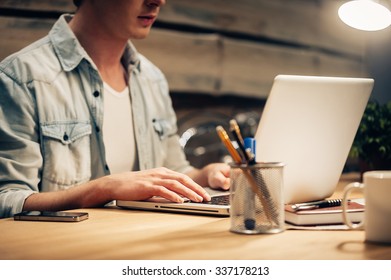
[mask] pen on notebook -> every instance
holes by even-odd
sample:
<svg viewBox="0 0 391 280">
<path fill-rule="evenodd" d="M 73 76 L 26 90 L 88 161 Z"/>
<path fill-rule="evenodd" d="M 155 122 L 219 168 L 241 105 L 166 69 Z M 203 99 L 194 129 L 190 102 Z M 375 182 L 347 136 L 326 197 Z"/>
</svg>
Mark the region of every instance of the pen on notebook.
<svg viewBox="0 0 391 280">
<path fill-rule="evenodd" d="M 320 208 L 332 207 L 336 206 L 340 206 L 342 202 L 342 199 L 332 199 L 328 200 L 323 200 L 310 202 L 304 203 L 299 203 L 291 205 L 291 207 L 294 211 L 307 210 L 315 209 Z"/>
</svg>

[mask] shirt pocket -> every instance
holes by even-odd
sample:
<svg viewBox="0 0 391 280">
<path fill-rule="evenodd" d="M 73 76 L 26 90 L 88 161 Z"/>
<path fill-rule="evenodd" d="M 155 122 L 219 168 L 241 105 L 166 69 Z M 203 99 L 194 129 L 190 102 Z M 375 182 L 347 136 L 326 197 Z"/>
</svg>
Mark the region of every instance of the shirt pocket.
<svg viewBox="0 0 391 280">
<path fill-rule="evenodd" d="M 91 176 L 91 156 L 90 139 L 92 129 L 89 121 L 73 121 L 60 121 L 41 124 L 42 140 L 42 149 L 44 161 L 42 178 L 43 178 L 41 187 L 43 191 L 49 191 L 65 189 L 71 186 L 79 184 L 88 181 Z"/>
<path fill-rule="evenodd" d="M 170 122 L 164 119 L 153 119 L 153 126 L 156 133 L 160 140 L 162 140 L 162 141 L 166 139 L 171 135 L 175 133 L 175 131 L 173 127 Z"/>
<path fill-rule="evenodd" d="M 166 162 L 169 155 L 169 138 L 175 134 L 175 126 L 170 122 L 166 119 L 162 119 L 154 118 L 153 123 L 154 134 L 152 139 L 153 143 L 152 148 L 153 146 L 153 153 L 156 165 L 157 166 L 165 166 L 165 162 Z"/>
</svg>

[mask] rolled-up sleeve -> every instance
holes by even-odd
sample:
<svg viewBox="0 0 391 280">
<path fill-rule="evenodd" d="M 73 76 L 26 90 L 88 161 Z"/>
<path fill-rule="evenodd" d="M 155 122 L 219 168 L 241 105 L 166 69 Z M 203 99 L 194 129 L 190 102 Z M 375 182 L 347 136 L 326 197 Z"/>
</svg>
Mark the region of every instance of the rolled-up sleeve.
<svg viewBox="0 0 391 280">
<path fill-rule="evenodd" d="M 9 217 L 22 210 L 25 199 L 33 193 L 38 191 L 38 185 L 40 181 L 40 171 L 42 167 L 42 158 L 39 137 L 35 104 L 28 82 L 23 83 L 6 74 L 0 68 L 0 217 Z"/>
</svg>

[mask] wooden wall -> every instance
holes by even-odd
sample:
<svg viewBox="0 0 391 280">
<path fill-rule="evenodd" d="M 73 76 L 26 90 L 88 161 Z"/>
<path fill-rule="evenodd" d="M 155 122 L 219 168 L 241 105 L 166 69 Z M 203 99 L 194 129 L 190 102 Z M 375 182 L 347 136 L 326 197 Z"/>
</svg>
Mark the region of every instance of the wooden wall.
<svg viewBox="0 0 391 280">
<path fill-rule="evenodd" d="M 232 95 L 263 99 L 267 96 L 274 76 L 281 73 L 290 74 L 345 76 L 368 77 L 365 63 L 365 41 L 362 36 L 339 21 L 337 10 L 342 1 L 321 0 L 169 0 L 162 9 L 159 18 L 148 39 L 134 41 L 138 49 L 158 65 L 167 76 L 172 92 L 199 94 L 208 94 L 213 96 Z M 46 34 L 58 16 L 64 12 L 71 12 L 75 10 L 71 0 L 16 0 L 12 1 L 0 0 L 0 60 Z"/>
</svg>

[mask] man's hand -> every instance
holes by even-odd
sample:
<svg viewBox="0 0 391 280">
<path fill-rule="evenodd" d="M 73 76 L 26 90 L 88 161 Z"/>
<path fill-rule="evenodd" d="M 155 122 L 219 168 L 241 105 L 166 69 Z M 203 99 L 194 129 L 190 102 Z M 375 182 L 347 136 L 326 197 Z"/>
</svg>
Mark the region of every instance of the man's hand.
<svg viewBox="0 0 391 280">
<path fill-rule="evenodd" d="M 191 171 L 187 174 L 195 181 L 204 187 L 210 187 L 216 189 L 221 188 L 219 189 L 228 190 L 230 187 L 230 181 L 229 177 L 230 169 L 229 165 L 222 163 L 213 163 L 208 165 L 201 169 L 195 169 Z"/>
<path fill-rule="evenodd" d="M 133 172 L 129 172 L 107 176 L 104 180 L 107 180 L 107 187 L 109 187 L 112 194 L 113 194 L 112 199 L 127 200 L 144 200 L 156 196 L 160 196 L 174 202 L 183 202 L 185 197 L 196 202 L 200 202 L 204 200 L 209 201 L 210 197 L 203 187 L 193 181 L 189 176 L 162 167 L 148 170 Z"/>
</svg>

